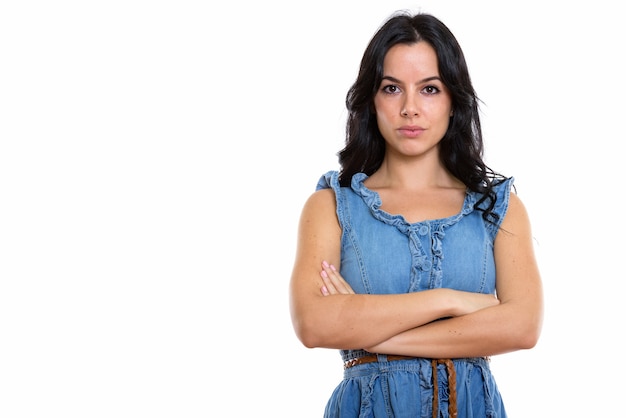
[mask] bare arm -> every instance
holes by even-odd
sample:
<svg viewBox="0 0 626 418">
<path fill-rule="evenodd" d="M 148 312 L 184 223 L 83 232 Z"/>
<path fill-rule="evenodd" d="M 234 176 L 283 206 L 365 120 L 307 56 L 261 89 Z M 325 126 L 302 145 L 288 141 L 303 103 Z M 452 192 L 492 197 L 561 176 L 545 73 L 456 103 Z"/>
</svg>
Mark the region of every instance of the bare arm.
<svg viewBox="0 0 626 418">
<path fill-rule="evenodd" d="M 467 357 L 492 355 L 534 347 L 540 335 L 543 316 L 543 300 L 541 280 L 534 254 L 530 225 L 526 211 L 522 203 L 516 195 L 512 194 L 508 211 L 495 242 L 495 254 L 497 281 L 497 294 L 501 304 L 466 315 L 435 322 L 399 334 L 380 344 L 366 348 L 374 352 L 410 355 L 422 357 L 441 358 Z"/>
<path fill-rule="evenodd" d="M 354 349 L 377 345 L 397 335 L 439 318 L 460 315 L 497 304 L 496 297 L 446 289 L 435 289 L 421 292 L 393 295 L 363 295 L 351 293 L 342 293 L 326 289 L 330 293 L 324 294 L 320 290 L 326 286 L 320 273 L 324 260 L 339 267 L 341 238 L 341 229 L 337 219 L 334 193 L 330 190 L 321 190 L 310 196 L 303 209 L 299 227 L 296 256 L 290 284 L 290 308 L 295 332 L 305 346 L 347 349 Z"/>
</svg>

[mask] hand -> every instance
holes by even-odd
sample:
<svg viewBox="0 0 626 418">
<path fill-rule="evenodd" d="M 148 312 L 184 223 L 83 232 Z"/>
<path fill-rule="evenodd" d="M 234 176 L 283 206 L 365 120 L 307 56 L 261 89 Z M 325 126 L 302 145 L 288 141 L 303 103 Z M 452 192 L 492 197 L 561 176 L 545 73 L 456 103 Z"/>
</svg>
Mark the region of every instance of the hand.
<svg viewBox="0 0 626 418">
<path fill-rule="evenodd" d="M 333 265 L 331 265 L 324 260 L 322 263 L 322 270 L 320 274 L 324 283 L 320 290 L 324 296 L 340 294 L 355 294 L 350 285 L 346 282 Z"/>
<path fill-rule="evenodd" d="M 452 316 L 460 316 L 472 313 L 482 309 L 499 305 L 500 302 L 495 295 L 470 292 L 457 291 L 453 291 L 456 300 L 455 304 L 456 308 Z"/>
</svg>

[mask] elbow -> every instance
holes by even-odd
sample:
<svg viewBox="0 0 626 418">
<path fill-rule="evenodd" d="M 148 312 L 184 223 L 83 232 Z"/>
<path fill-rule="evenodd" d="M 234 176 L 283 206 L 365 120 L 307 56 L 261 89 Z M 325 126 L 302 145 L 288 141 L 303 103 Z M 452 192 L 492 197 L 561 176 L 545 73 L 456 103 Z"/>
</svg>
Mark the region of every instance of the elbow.
<svg viewBox="0 0 626 418">
<path fill-rule="evenodd" d="M 532 331 L 526 333 L 520 337 L 519 342 L 519 348 L 522 349 L 531 349 L 535 347 L 538 342 L 540 333 L 537 331 L 532 332 Z"/>
<path fill-rule="evenodd" d="M 314 348 L 323 347 L 321 342 L 318 334 L 314 332 L 308 327 L 300 325 L 295 327 L 295 332 L 297 337 L 302 344 L 307 348 Z"/>
<path fill-rule="evenodd" d="M 320 347 L 315 338 L 311 338 L 309 335 L 303 334 L 299 334 L 298 337 L 301 343 L 307 348 L 316 348 Z"/>
<path fill-rule="evenodd" d="M 533 320 L 526 324 L 526 326 L 520 326 L 519 329 L 520 331 L 516 334 L 516 338 L 518 349 L 530 349 L 534 348 L 537 344 L 539 340 L 541 333 L 541 321 Z"/>
<path fill-rule="evenodd" d="M 539 340 L 541 334 L 543 322 L 543 311 L 541 308 L 536 314 L 531 316 L 528 322 L 525 335 L 523 341 L 525 349 L 530 349 L 534 348 L 537 344 Z"/>
<path fill-rule="evenodd" d="M 337 321 L 330 321 L 326 318 L 321 318 L 315 315 L 302 315 L 293 319 L 293 323 L 296 336 L 303 345 L 308 348 L 330 348 L 341 349 L 345 348 L 347 339 L 351 336 L 343 328 L 335 326 L 328 325 Z"/>
<path fill-rule="evenodd" d="M 293 325 L 296 336 L 303 345 L 308 348 L 316 348 L 322 346 L 319 333 L 319 328 L 314 324 L 312 320 L 308 320 L 303 317 L 297 317 L 293 316 L 292 321 Z"/>
<path fill-rule="evenodd" d="M 503 340 L 508 347 L 506 351 L 511 350 L 525 350 L 534 348 L 537 344 L 541 335 L 543 320 L 543 308 L 539 305 L 533 306 L 525 306 L 510 310 L 505 316 L 506 320 L 501 322 L 503 334 Z"/>
</svg>

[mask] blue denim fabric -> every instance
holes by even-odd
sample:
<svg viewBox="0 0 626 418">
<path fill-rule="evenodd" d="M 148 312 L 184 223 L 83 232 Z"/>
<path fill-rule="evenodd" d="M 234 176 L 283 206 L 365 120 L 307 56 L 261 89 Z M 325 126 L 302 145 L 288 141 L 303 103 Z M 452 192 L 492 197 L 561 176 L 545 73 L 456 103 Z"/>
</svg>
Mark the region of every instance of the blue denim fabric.
<svg viewBox="0 0 626 418">
<path fill-rule="evenodd" d="M 382 361 L 355 366 L 344 371 L 344 379 L 335 389 L 326 406 L 324 418 L 419 418 L 432 418 L 433 398 L 433 384 L 432 367 L 429 359 L 413 359 L 407 360 Z M 458 418 L 501 418 L 506 416 L 502 400 L 490 371 L 488 360 L 481 358 L 453 359 L 457 376 L 457 400 Z M 441 364 L 437 367 L 439 391 L 438 417 L 448 417 L 448 377 L 445 365 Z"/>
<path fill-rule="evenodd" d="M 451 217 L 409 224 L 401 215 L 392 215 L 381 210 L 381 201 L 378 193 L 367 189 L 363 183 L 367 177 L 363 172 L 352 177 L 351 187 L 340 187 L 337 171 L 330 171 L 320 178 L 316 189 L 332 188 L 336 195 L 337 213 L 342 229 L 341 256 L 341 273 L 356 293 L 383 294 L 414 292 L 435 288 L 448 288 L 489 294 L 495 292 L 495 268 L 493 244 L 499 224 L 494 225 L 482 219 L 482 212 L 473 208 L 481 196 L 468 190 L 461 212 Z M 429 359 L 416 359 L 360 365 L 346 370 L 344 378 L 328 401 L 325 417 L 432 417 L 432 373 Z M 457 377 L 457 385 L 459 417 L 505 417 L 504 407 L 487 362 L 483 359 L 454 360 Z M 511 178 L 496 186 L 497 200 L 493 211 L 503 219 L 508 207 L 510 189 L 513 182 Z M 362 350 L 340 350 L 343 361 L 369 354 Z M 447 417 L 447 384 L 440 394 L 441 417 Z M 438 382 L 448 382 L 444 375 Z"/>
</svg>

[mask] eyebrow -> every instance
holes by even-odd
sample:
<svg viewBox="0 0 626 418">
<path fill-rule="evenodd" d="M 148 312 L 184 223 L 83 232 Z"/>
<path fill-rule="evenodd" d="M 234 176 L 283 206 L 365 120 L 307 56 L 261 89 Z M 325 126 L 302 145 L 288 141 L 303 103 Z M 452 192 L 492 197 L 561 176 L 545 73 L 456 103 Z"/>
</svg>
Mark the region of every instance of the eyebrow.
<svg viewBox="0 0 626 418">
<path fill-rule="evenodd" d="M 440 77 L 438 76 L 432 76 L 421 80 L 417 83 L 423 83 L 435 80 L 442 81 Z M 401 83 L 401 81 L 391 76 L 384 76 L 383 75 L 382 80 L 386 80 L 390 81 L 394 83 Z"/>
</svg>

